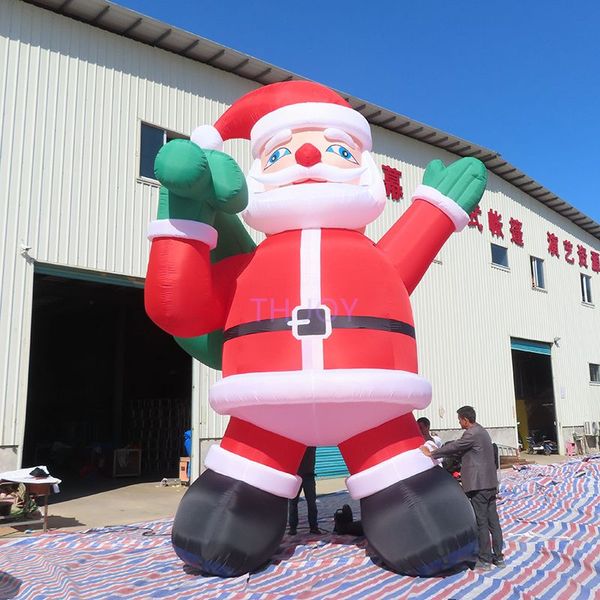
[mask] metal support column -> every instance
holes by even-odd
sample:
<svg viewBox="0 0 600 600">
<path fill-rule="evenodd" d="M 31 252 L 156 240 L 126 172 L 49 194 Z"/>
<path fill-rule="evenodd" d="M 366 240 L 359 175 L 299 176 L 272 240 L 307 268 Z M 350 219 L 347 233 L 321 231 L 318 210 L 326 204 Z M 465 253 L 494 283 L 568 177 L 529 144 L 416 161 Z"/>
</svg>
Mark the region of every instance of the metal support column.
<svg viewBox="0 0 600 600">
<path fill-rule="evenodd" d="M 201 422 L 200 389 L 201 391 L 201 370 L 204 366 L 198 361 L 192 358 L 193 362 L 192 366 L 191 415 L 192 443 L 191 448 L 190 486 L 200 475 L 201 459 L 200 444 Z"/>
</svg>

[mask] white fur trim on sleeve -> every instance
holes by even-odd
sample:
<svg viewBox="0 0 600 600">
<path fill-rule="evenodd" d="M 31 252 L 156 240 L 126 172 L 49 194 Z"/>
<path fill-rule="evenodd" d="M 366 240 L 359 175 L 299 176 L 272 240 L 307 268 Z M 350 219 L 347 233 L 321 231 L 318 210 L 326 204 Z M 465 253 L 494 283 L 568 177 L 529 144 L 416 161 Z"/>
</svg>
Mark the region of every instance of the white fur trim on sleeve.
<svg viewBox="0 0 600 600">
<path fill-rule="evenodd" d="M 218 473 L 244 482 L 257 488 L 277 496 L 289 499 L 295 498 L 300 488 L 302 480 L 299 476 L 287 473 L 251 460 L 224 449 L 217 445 L 212 445 L 209 449 L 204 463 L 206 467 Z"/>
<path fill-rule="evenodd" d="M 211 250 L 217 246 L 218 233 L 216 229 L 209 225 L 204 223 L 191 220 L 179 219 L 161 219 L 150 222 L 148 229 L 148 239 L 151 240 L 158 237 L 171 237 L 197 240 L 206 243 Z"/>
<path fill-rule="evenodd" d="M 452 199 L 444 195 L 435 188 L 421 184 L 416 189 L 412 197 L 412 201 L 419 199 L 429 202 L 444 212 L 451 220 L 455 226 L 455 231 L 461 231 L 469 222 L 469 215 Z"/>
<path fill-rule="evenodd" d="M 195 128 L 190 137 L 190 140 L 202 148 L 222 151 L 224 142 L 218 130 L 213 125 L 203 125 Z"/>
<path fill-rule="evenodd" d="M 350 494 L 353 499 L 362 499 L 405 479 L 436 466 L 435 462 L 424 454 L 418 447 L 398 455 L 351 476 L 345 481 Z"/>
</svg>

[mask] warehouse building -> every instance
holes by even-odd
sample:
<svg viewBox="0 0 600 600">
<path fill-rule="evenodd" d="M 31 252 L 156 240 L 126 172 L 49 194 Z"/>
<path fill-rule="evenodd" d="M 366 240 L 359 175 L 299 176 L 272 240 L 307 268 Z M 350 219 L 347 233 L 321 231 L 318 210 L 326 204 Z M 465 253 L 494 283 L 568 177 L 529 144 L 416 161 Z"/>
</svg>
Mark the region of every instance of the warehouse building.
<svg viewBox="0 0 600 600">
<path fill-rule="evenodd" d="M 2 232 L 0 254 L 0 471 L 40 463 L 83 478 L 97 471 L 135 474 L 138 455 L 143 472 L 175 477 L 185 429 L 193 428 L 193 457 L 201 456 L 223 433 L 227 419 L 214 413 L 207 403 L 208 387 L 220 374 L 192 360 L 144 315 L 143 284 L 149 249 L 145 228 L 156 212 L 158 188 L 151 169 L 156 152 L 169 138 L 186 137 L 198 124 L 212 124 L 236 98 L 262 85 L 301 77 L 104 0 L 6 0 L 0 4 L 0 208 Z M 372 124 L 375 160 L 381 168 L 389 199 L 385 212 L 366 232 L 378 240 L 406 208 L 428 162 L 437 157 L 448 163 L 464 155 L 480 158 L 490 171 L 489 186 L 466 231 L 450 239 L 413 295 L 421 373 L 433 383 L 434 398 L 425 413 L 445 440 L 458 436 L 455 409 L 471 403 L 497 443 L 514 447 L 532 431 L 556 440 L 562 453 L 573 432 L 586 432 L 592 445 L 600 416 L 600 225 L 502 158 L 500 154 L 362 100 L 345 96 Z M 339 473 L 343 468 L 338 453 L 320 449 L 320 475 Z M 250 167 L 248 143 L 237 141 L 225 146 L 246 171 Z"/>
</svg>

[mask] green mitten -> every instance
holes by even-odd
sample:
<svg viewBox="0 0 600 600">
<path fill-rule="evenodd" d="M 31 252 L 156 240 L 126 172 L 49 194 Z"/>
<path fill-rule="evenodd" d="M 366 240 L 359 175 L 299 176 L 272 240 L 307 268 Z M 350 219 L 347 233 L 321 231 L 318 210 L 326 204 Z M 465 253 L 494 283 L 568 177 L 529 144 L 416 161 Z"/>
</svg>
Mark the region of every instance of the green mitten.
<svg viewBox="0 0 600 600">
<path fill-rule="evenodd" d="M 213 226 L 217 211 L 232 214 L 242 211 L 247 205 L 248 197 L 245 177 L 234 159 L 227 154 L 214 150 L 204 150 L 194 143 L 188 140 L 177 139 L 170 142 L 161 148 L 155 160 L 155 175 L 162 185 L 159 196 L 158 219 L 184 219 L 202 222 Z"/>
<path fill-rule="evenodd" d="M 173 140 L 161 148 L 155 160 L 155 175 L 162 185 L 159 193 L 158 220 L 179 219 L 201 222 L 215 227 L 219 235 L 217 247 L 212 250 L 210 258 L 214 261 L 240 253 L 252 251 L 255 245 L 236 215 L 247 206 L 248 196 L 245 177 L 234 159 L 228 155 L 215 150 L 204 150 L 190 140 Z M 175 337 L 176 342 L 190 355 L 212 368 L 221 370 L 223 337 L 223 330 L 216 330 L 207 334 L 191 338 Z"/>
<path fill-rule="evenodd" d="M 211 368 L 218 370 L 222 370 L 223 330 L 216 330 L 208 334 L 191 338 L 173 337 L 178 345 L 191 356 Z"/>
<path fill-rule="evenodd" d="M 438 159 L 430 162 L 425 171 L 423 178 L 423 184 L 434 188 L 447 197 L 455 201 L 466 213 L 470 214 L 480 201 L 486 186 L 488 174 L 484 164 L 478 159 L 471 157 L 466 157 L 458 160 L 446 167 L 442 161 Z"/>
</svg>

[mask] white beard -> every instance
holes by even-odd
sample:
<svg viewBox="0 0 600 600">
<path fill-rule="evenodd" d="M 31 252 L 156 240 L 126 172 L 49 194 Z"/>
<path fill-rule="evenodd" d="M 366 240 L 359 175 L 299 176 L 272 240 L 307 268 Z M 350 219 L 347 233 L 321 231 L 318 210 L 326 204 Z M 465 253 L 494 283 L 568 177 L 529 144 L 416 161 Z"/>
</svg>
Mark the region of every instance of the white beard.
<svg viewBox="0 0 600 600">
<path fill-rule="evenodd" d="M 266 234 L 273 234 L 289 230 L 319 228 L 338 228 L 356 230 L 361 230 L 369 223 L 375 220 L 383 211 L 386 199 L 385 189 L 380 171 L 368 152 L 363 152 L 362 163 L 366 168 L 358 184 L 325 182 L 290 185 L 265 191 L 265 186 L 253 177 L 252 172 L 261 165 L 255 162 L 247 179 L 249 195 L 248 205 L 242 215 L 246 223 L 253 228 Z"/>
</svg>

